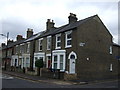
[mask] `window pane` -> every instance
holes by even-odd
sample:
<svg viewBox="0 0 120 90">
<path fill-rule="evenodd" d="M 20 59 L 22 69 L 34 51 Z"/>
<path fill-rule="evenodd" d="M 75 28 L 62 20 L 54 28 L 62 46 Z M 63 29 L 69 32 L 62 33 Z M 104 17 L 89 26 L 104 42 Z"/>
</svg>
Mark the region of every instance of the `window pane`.
<svg viewBox="0 0 120 90">
<path fill-rule="evenodd" d="M 42 50 L 42 46 L 40 46 L 40 50 Z"/>
<path fill-rule="evenodd" d="M 60 55 L 60 63 L 63 63 L 63 55 Z"/>
<path fill-rule="evenodd" d="M 67 43 L 67 45 L 71 45 L 71 40 L 68 40 Z"/>
<path fill-rule="evenodd" d="M 57 56 L 54 56 L 54 62 L 57 62 Z"/>
<path fill-rule="evenodd" d="M 63 63 L 60 63 L 60 70 L 63 70 Z"/>
<path fill-rule="evenodd" d="M 57 42 L 57 47 L 60 47 L 61 46 L 61 42 Z"/>
<path fill-rule="evenodd" d="M 71 33 L 69 34 L 67 34 L 67 39 L 70 39 L 71 37 Z"/>
<path fill-rule="evenodd" d="M 61 39 L 61 37 L 59 35 L 57 38 L 57 41 L 60 41 Z"/>
<path fill-rule="evenodd" d="M 54 69 L 57 69 L 57 63 L 54 63 Z"/>
<path fill-rule="evenodd" d="M 71 55 L 70 58 L 71 59 L 75 59 L 75 55 Z"/>
<path fill-rule="evenodd" d="M 47 49 L 50 49 L 51 47 L 51 38 L 47 38 Z"/>
</svg>

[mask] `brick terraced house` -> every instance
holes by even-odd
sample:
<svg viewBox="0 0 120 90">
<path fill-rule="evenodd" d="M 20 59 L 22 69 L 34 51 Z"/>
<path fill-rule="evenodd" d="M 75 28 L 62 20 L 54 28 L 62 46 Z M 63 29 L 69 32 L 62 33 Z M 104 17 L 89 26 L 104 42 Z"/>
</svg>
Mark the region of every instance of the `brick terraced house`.
<svg viewBox="0 0 120 90">
<path fill-rule="evenodd" d="M 58 72 L 57 74 L 55 73 L 59 71 L 59 75 L 61 79 L 73 79 L 90 80 L 99 79 L 110 78 L 118 75 L 118 65 L 120 58 L 120 54 L 119 56 L 118 50 L 120 50 L 120 46 L 112 42 L 113 37 L 112 36 L 106 27 L 101 20 L 98 15 L 95 15 L 78 21 L 78 20 L 75 14 L 71 13 L 70 14 L 68 18 L 68 24 L 64 25 L 60 27 L 56 27 L 54 26 L 55 24 L 53 20 L 48 19 L 46 23 L 46 30 L 38 33 L 37 34 L 33 34 L 33 30 L 29 29 L 28 28 L 27 34 L 27 38 L 23 40 L 20 40 L 19 43 L 14 42 L 14 52 L 12 55 L 11 62 L 11 66 L 15 67 L 17 66 L 23 69 L 23 66 L 26 70 L 30 69 L 32 73 L 34 70 L 35 72 L 33 73 L 36 73 L 35 61 L 38 60 L 43 60 L 44 64 L 44 66 L 42 70 L 42 76 L 45 77 L 54 77 L 58 75 Z"/>
</svg>

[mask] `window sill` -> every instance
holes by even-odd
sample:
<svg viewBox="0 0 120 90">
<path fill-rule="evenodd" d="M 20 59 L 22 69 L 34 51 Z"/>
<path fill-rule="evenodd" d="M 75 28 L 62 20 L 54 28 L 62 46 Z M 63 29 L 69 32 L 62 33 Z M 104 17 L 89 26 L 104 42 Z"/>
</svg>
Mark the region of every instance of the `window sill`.
<svg viewBox="0 0 120 90">
<path fill-rule="evenodd" d="M 49 51 L 52 49 L 47 49 Z"/>
<path fill-rule="evenodd" d="M 64 48 L 71 48 L 73 46 L 69 45 L 71 46 L 67 46 Z"/>
<path fill-rule="evenodd" d="M 54 48 L 57 49 L 61 49 L 61 47 L 56 47 L 58 48 Z"/>
</svg>

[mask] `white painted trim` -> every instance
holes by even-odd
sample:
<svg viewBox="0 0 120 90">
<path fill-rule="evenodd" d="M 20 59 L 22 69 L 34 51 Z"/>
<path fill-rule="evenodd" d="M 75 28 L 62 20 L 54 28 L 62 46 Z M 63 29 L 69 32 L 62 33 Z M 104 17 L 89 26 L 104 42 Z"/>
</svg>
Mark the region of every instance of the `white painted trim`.
<svg viewBox="0 0 120 90">
<path fill-rule="evenodd" d="M 51 56 L 51 54 L 46 54 L 46 56 Z"/>
<path fill-rule="evenodd" d="M 35 68 L 35 58 L 37 57 L 38 58 L 43 57 L 43 61 L 45 61 L 45 53 L 43 52 L 41 53 L 34 53 L 34 57 L 33 68 Z"/>
<path fill-rule="evenodd" d="M 39 53 L 34 53 L 34 56 L 44 56 L 46 54 L 43 52 Z"/>
<path fill-rule="evenodd" d="M 112 54 L 112 46 L 110 46 L 109 51 L 110 54 Z"/>
<path fill-rule="evenodd" d="M 75 59 L 77 59 L 77 56 L 75 52 L 73 51 L 69 54 L 68 59 L 70 59 L 70 57 L 72 54 L 75 55 Z"/>
<path fill-rule="evenodd" d="M 43 51 L 41 50 L 40 49 L 40 41 L 44 40 L 42 39 L 44 38 L 40 38 L 38 42 L 39 42 L 38 45 L 38 46 L 39 51 Z M 41 44 L 41 46 L 42 46 L 42 45 Z"/>
<path fill-rule="evenodd" d="M 30 56 L 30 54 L 25 54 L 27 53 L 23 54 L 21 55 L 23 56 Z"/>
<path fill-rule="evenodd" d="M 43 38 L 38 39 L 41 40 L 43 40 Z"/>
<path fill-rule="evenodd" d="M 47 36 L 47 38 L 51 38 L 51 36 Z"/>
<path fill-rule="evenodd" d="M 65 34 L 69 34 L 72 33 L 72 30 L 65 32 Z"/>
<path fill-rule="evenodd" d="M 110 64 L 110 69 L 111 73 L 113 70 L 113 66 L 114 65 Z"/>
<path fill-rule="evenodd" d="M 51 48 L 51 40 L 52 42 L 51 36 L 47 36 L 47 50 L 50 50 Z M 50 43 L 48 43 L 48 39 L 50 39 Z M 50 44 L 50 48 L 48 48 L 48 44 Z"/>
<path fill-rule="evenodd" d="M 56 46 L 55 49 L 61 49 L 61 45 L 60 47 L 57 47 L 57 43 L 60 42 L 61 44 L 61 40 L 59 41 L 57 41 L 57 37 L 60 36 L 61 39 L 61 33 L 59 34 L 54 35 L 56 36 L 56 40 L 55 45 Z"/>
<path fill-rule="evenodd" d="M 69 48 L 72 47 L 72 42 L 71 45 L 67 45 L 67 41 L 70 40 L 72 41 L 72 35 L 70 39 L 67 39 L 67 35 L 70 34 L 72 34 L 72 30 L 70 31 L 65 32 L 65 48 Z"/>
<path fill-rule="evenodd" d="M 30 44 L 30 42 L 27 42 L 27 44 Z"/>
<path fill-rule="evenodd" d="M 67 51 L 65 50 L 53 50 L 52 53 L 65 53 Z"/>
<path fill-rule="evenodd" d="M 52 56 L 52 67 L 54 70 L 54 56 L 57 55 L 57 69 L 60 69 L 60 55 L 63 55 L 63 70 L 59 70 L 62 71 L 60 72 L 65 71 L 66 59 L 66 55 L 65 54 L 66 50 L 54 50 Z"/>
</svg>

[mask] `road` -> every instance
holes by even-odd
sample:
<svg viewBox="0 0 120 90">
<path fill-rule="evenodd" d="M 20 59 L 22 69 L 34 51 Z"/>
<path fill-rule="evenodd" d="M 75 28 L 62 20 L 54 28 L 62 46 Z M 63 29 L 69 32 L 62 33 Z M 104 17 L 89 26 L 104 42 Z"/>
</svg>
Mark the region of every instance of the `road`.
<svg viewBox="0 0 120 90">
<path fill-rule="evenodd" d="M 118 81 L 114 80 L 115 81 L 108 81 L 99 83 L 95 83 L 80 85 L 66 85 L 54 84 L 50 83 L 38 82 L 30 80 L 28 80 L 16 77 L 12 77 L 7 75 L 3 75 L 2 80 L 2 88 L 118 88 Z"/>
</svg>

